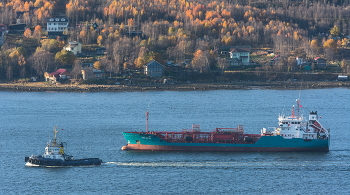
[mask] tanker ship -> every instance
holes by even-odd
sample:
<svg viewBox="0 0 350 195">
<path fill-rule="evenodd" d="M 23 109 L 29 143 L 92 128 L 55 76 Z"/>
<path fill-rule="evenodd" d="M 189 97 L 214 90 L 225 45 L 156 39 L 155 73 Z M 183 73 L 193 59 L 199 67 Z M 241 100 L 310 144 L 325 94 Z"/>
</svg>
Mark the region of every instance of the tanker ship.
<svg viewBox="0 0 350 195">
<path fill-rule="evenodd" d="M 192 129 L 187 129 L 180 131 L 148 131 L 148 112 L 146 112 L 146 132 L 123 132 L 123 135 L 127 142 L 127 145 L 123 146 L 121 150 L 157 151 L 195 151 L 218 152 L 224 151 L 233 152 L 315 152 L 328 152 L 330 144 L 330 130 L 323 127 L 319 121 L 317 111 L 310 111 L 308 118 L 304 118 L 300 113 L 300 100 L 296 99 L 296 109 L 293 104 L 290 116 L 280 114 L 278 118 L 278 127 L 261 128 L 260 134 L 248 134 L 244 132 L 244 125 L 239 125 L 235 128 L 217 128 L 210 132 L 202 132 L 199 125 L 192 125 Z"/>
</svg>

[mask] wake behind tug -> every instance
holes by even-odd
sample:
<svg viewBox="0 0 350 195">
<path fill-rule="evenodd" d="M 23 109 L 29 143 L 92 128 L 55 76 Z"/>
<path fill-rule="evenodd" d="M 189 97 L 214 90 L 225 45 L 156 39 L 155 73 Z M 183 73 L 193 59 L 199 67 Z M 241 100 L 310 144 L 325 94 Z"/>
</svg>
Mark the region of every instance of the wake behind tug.
<svg viewBox="0 0 350 195">
<path fill-rule="evenodd" d="M 64 142 L 61 142 L 59 138 L 57 136 L 57 131 L 55 126 L 54 131 L 54 138 L 50 140 L 45 148 L 45 152 L 43 155 L 35 156 L 33 155 L 29 157 L 25 157 L 26 166 L 32 166 L 53 167 L 78 166 L 88 166 L 101 165 L 102 161 L 101 159 L 97 158 L 96 158 L 74 159 L 74 157 L 70 155 L 65 154 L 64 147 Z"/>
</svg>

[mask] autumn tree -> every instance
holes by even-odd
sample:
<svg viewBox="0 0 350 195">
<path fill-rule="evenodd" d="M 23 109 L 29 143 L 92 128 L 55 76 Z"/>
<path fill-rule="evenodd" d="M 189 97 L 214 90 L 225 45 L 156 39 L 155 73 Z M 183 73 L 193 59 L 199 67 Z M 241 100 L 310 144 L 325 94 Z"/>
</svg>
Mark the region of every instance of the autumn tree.
<svg viewBox="0 0 350 195">
<path fill-rule="evenodd" d="M 43 49 L 52 53 L 56 53 L 60 51 L 59 42 L 55 39 L 45 39 L 41 41 L 41 45 L 42 49 Z"/>
<path fill-rule="evenodd" d="M 104 68 L 101 62 L 99 61 L 95 61 L 93 65 L 94 68 L 100 70 L 102 70 Z"/>
<path fill-rule="evenodd" d="M 40 25 L 37 25 L 37 27 L 36 25 L 33 33 L 33 37 L 36 39 L 40 40 L 41 39 L 42 29 Z"/>
<path fill-rule="evenodd" d="M 192 67 L 193 69 L 197 69 L 201 72 L 206 72 L 210 71 L 209 61 L 206 53 L 201 50 L 197 50 L 193 55 L 194 56 L 192 62 Z"/>
<path fill-rule="evenodd" d="M 73 64 L 73 68 L 71 72 L 71 74 L 75 77 L 73 78 L 78 79 L 79 77 L 80 74 L 81 76 L 82 66 L 82 62 L 79 60 L 74 60 Z"/>
<path fill-rule="evenodd" d="M 97 39 L 97 44 L 101 46 L 102 45 L 103 37 L 104 36 L 99 35 Z"/>
<path fill-rule="evenodd" d="M 335 37 L 339 36 L 340 32 L 340 29 L 336 26 L 335 26 L 331 29 L 330 30 L 330 34 Z"/>
<path fill-rule="evenodd" d="M 7 70 L 12 72 L 7 72 L 8 76 L 8 78 L 25 77 L 26 72 L 25 68 L 26 62 L 27 64 L 25 57 L 24 58 L 25 52 L 22 46 L 18 48 L 14 48 L 9 50 L 10 53 L 8 55 L 7 60 L 8 65 L 12 67 L 7 69 Z"/>
<path fill-rule="evenodd" d="M 87 44 L 88 42 L 88 34 L 86 30 L 82 30 L 81 32 L 80 30 L 79 37 L 80 41 L 81 40 L 83 44 Z"/>
<path fill-rule="evenodd" d="M 337 42 L 333 39 L 329 39 L 325 41 L 323 45 L 324 50 L 326 58 L 330 60 L 334 60 L 335 58 L 335 53 L 337 53 Z"/>
<path fill-rule="evenodd" d="M 37 74 L 42 76 L 45 73 L 43 72 L 52 71 L 55 69 L 56 65 L 54 58 L 54 54 L 51 53 L 45 50 L 37 50 L 29 59 L 31 66 L 35 71 L 36 69 Z"/>
<path fill-rule="evenodd" d="M 64 65 L 72 65 L 74 61 L 76 58 L 74 54 L 70 51 L 68 51 L 64 49 L 60 51 L 61 52 L 56 53 L 55 58 L 55 60 Z"/>
<path fill-rule="evenodd" d="M 229 62 L 225 59 L 227 58 L 218 58 L 217 61 L 218 66 L 221 70 L 222 75 L 223 74 L 225 70 L 229 67 Z"/>
<path fill-rule="evenodd" d="M 319 54 L 319 51 L 320 49 L 318 41 L 315 39 L 311 41 L 310 44 L 311 52 L 313 56 L 315 56 Z"/>
<path fill-rule="evenodd" d="M 33 37 L 32 36 L 32 30 L 31 32 L 30 28 L 26 28 L 26 30 L 24 32 L 24 37 L 29 38 Z"/>
<path fill-rule="evenodd" d="M 120 67 L 115 65 L 112 61 L 113 60 L 107 59 L 109 58 L 105 56 L 103 57 L 102 57 L 100 61 L 103 67 L 105 67 L 106 71 L 108 71 L 110 74 L 109 78 L 110 77 L 112 77 L 112 73 L 116 73 L 120 71 L 119 70 Z"/>
</svg>

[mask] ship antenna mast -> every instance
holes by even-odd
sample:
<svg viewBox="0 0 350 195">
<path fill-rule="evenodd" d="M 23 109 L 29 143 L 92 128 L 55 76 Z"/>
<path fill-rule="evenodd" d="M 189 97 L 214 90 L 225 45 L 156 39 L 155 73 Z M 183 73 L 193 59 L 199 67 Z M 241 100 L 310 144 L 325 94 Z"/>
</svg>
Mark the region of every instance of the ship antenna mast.
<svg viewBox="0 0 350 195">
<path fill-rule="evenodd" d="M 300 117 L 300 108 L 303 106 L 301 105 L 300 104 L 300 99 L 298 99 L 296 100 L 297 104 L 297 116 Z"/>
<path fill-rule="evenodd" d="M 148 132 L 148 118 L 149 112 L 147 110 L 145 114 L 146 114 L 146 132 Z"/>
<path fill-rule="evenodd" d="M 299 118 L 300 116 L 300 107 L 301 109 L 302 105 L 300 105 L 300 98 L 302 86 L 302 82 L 300 85 L 299 96 L 297 100 L 296 99 L 297 105 L 297 110 L 298 114 L 297 112 Z"/>
</svg>

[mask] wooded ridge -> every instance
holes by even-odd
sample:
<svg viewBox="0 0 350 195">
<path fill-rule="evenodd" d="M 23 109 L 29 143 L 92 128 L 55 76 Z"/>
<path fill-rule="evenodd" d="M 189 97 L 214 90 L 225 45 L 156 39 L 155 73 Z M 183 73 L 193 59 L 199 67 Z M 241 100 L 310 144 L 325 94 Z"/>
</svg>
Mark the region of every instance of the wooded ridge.
<svg viewBox="0 0 350 195">
<path fill-rule="evenodd" d="M 175 81 L 179 76 L 183 80 L 190 80 L 202 73 L 226 74 L 225 71 L 234 69 L 230 64 L 229 56 L 222 52 L 238 46 L 251 46 L 252 71 L 279 72 L 293 72 L 304 71 L 296 62 L 297 57 L 306 61 L 311 61 L 317 57 L 321 57 L 327 60 L 327 68 L 318 71 L 345 74 L 350 72 L 349 44 L 350 32 L 350 0 L 251 0 L 247 1 L 237 0 L 212 1 L 206 0 L 59 0 L 55 1 L 41 0 L 32 1 L 10 0 L 1 0 L 0 5 L 0 23 L 7 25 L 9 29 L 15 24 L 25 24 L 26 28 L 24 32 L 15 33 L 11 31 L 7 34 L 0 32 L 5 38 L 0 51 L 0 81 L 11 81 L 23 78 L 37 77 L 42 78 L 44 73 L 63 68 L 69 69 L 74 77 L 78 79 L 84 63 L 99 63 L 94 67 L 105 71 L 112 77 L 123 77 L 122 70 L 142 69 L 143 65 L 153 59 L 164 65 L 170 61 L 183 68 L 185 72 L 195 72 L 191 74 L 177 75 L 169 71 L 165 76 L 171 76 Z M 70 26 L 62 33 L 65 35 L 49 39 L 47 31 L 47 21 L 48 17 L 68 17 Z M 104 55 L 76 56 L 62 49 L 69 41 L 76 41 L 83 44 L 83 53 L 90 53 L 101 47 L 106 49 Z M 282 59 L 272 65 L 271 61 L 276 54 Z M 126 78 L 131 78 L 139 74 L 129 74 Z M 269 80 L 269 74 L 265 74 L 265 80 Z M 268 50 L 273 51 L 273 55 L 268 55 Z M 312 71 L 317 71 L 317 67 L 312 67 Z M 242 66 L 241 70 L 247 69 Z"/>
</svg>

